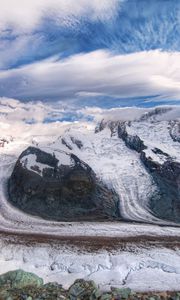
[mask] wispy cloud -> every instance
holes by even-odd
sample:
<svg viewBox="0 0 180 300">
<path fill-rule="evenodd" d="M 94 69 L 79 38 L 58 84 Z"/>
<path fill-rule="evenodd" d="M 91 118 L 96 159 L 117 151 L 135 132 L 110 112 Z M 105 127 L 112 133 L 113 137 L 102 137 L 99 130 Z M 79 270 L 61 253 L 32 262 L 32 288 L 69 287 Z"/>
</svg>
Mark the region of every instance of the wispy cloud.
<svg viewBox="0 0 180 300">
<path fill-rule="evenodd" d="M 54 18 L 56 22 L 60 25 L 64 24 L 68 26 L 72 25 L 75 21 L 76 17 L 85 16 L 91 19 L 105 19 L 109 19 L 114 13 L 116 8 L 119 3 L 119 0 L 105 0 L 101 1 L 95 0 L 87 1 L 89 0 L 80 0 L 76 1 L 72 0 L 33 0 L 29 1 L 19 0 L 5 0 L 7 1 L 0 0 L 0 30 L 12 29 L 16 33 L 22 32 L 20 33 L 32 31 L 40 25 L 44 18 Z"/>
<path fill-rule="evenodd" d="M 180 2 L 177 0 L 147 0 L 102 0 L 104 1 L 94 0 L 90 1 L 86 0 L 33 0 L 29 1 L 19 0 L 0 0 L 0 69 L 7 69 L 16 67 L 55 55 L 62 57 L 67 57 L 76 53 L 86 52 L 90 52 L 101 49 L 105 49 L 117 54 L 122 54 L 159 49 L 166 51 L 180 51 L 180 23 L 179 19 L 180 7 Z"/>
<path fill-rule="evenodd" d="M 115 55 L 103 50 L 84 54 L 75 55 L 65 60 L 58 60 L 56 57 L 20 68 L 1 72 L 0 77 L 0 96 L 13 97 L 23 99 L 46 100 L 73 101 L 82 101 L 88 95 L 90 101 L 95 98 L 108 96 L 117 99 L 135 97 L 144 97 L 144 100 L 151 95 L 156 100 L 172 100 L 179 101 L 180 97 L 180 53 L 173 53 L 157 51 L 142 52 L 126 55 Z"/>
<path fill-rule="evenodd" d="M 178 0 L 161 0 L 141 0 L 105 0 L 101 1 L 97 0 L 37 0 L 26 1 L 22 0 L 0 0 L 0 96 L 27 100 L 58 101 L 74 105 L 78 103 L 80 107 L 87 105 L 93 106 L 111 103 L 111 107 L 122 104 L 129 104 L 131 99 L 141 99 L 145 104 L 156 102 L 173 101 L 179 103 L 180 99 L 180 51 L 180 42 L 179 38 L 180 32 L 179 20 L 180 4 Z"/>
<path fill-rule="evenodd" d="M 94 0 L 90 1 L 86 0 L 81 0 L 77 1 L 71 0 L 33 0 L 29 1 L 19 0 L 8 0 L 6 1 L 0 0 L 0 69 L 6 69 L 32 62 L 55 54 L 60 54 L 64 51 L 69 52 L 69 46 L 71 46 L 73 52 L 72 42 L 74 39 L 74 31 L 78 32 L 82 20 L 86 20 L 86 22 L 104 22 L 110 20 L 116 13 L 116 9 L 123 0 L 106 0 L 102 1 Z M 75 42 L 74 48 L 78 45 L 78 41 Z M 69 32 L 69 39 L 67 36 L 67 32 Z"/>
</svg>

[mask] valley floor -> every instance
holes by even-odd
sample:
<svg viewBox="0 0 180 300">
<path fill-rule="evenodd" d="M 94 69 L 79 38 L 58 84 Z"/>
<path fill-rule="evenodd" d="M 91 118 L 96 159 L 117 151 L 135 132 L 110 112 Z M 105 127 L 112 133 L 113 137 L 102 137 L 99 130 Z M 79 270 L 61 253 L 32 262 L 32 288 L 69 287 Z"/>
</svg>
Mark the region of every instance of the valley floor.
<svg viewBox="0 0 180 300">
<path fill-rule="evenodd" d="M 134 237 L 122 239 L 104 238 L 77 238 L 73 240 L 70 238 L 65 238 L 61 240 L 53 238 L 49 239 L 39 236 L 24 236 L 1 235 L 0 244 L 0 273 L 21 268 L 26 271 L 32 272 L 43 278 L 45 282 L 51 282 L 55 281 L 62 284 L 67 289 L 76 279 L 83 278 L 86 280 L 94 280 L 102 290 L 109 290 L 111 286 L 118 287 L 128 287 L 136 291 L 154 291 L 179 290 L 180 282 L 180 242 L 178 238 L 167 237 L 163 239 L 144 237 Z"/>
</svg>

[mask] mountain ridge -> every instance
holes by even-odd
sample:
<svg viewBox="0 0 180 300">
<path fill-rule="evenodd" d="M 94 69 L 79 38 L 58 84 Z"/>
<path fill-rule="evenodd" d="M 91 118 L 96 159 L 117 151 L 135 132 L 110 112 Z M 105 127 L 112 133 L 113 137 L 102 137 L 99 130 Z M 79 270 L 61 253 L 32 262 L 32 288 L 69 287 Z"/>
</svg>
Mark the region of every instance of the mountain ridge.
<svg viewBox="0 0 180 300">
<path fill-rule="evenodd" d="M 175 120 L 163 120 L 164 116 L 170 112 L 171 108 L 155 108 L 155 109 L 141 115 L 133 121 L 111 121 L 102 120 L 99 124 L 94 127 L 85 127 L 80 125 L 68 127 L 60 137 L 54 138 L 52 142 L 38 143 L 38 137 L 35 144 L 39 149 L 52 154 L 65 151 L 72 157 L 72 155 L 83 161 L 92 169 L 96 176 L 109 190 L 114 191 L 119 197 L 118 205 L 120 214 L 124 220 L 154 223 L 169 222 L 180 223 L 180 196 L 179 192 L 180 180 L 180 148 L 178 140 L 179 136 L 179 121 L 177 117 Z"/>
</svg>

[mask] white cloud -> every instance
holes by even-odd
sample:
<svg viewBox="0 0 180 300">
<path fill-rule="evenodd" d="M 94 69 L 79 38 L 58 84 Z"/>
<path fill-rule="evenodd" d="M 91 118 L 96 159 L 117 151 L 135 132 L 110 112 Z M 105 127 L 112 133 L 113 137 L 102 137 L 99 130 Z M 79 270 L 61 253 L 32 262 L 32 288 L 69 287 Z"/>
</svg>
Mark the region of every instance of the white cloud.
<svg viewBox="0 0 180 300">
<path fill-rule="evenodd" d="M 5 0 L 0 0 L 0 29 L 4 30 L 8 28 L 12 28 L 18 32 L 24 32 L 32 30 L 38 26 L 41 22 L 43 18 L 49 16 L 53 18 L 58 22 L 70 25 L 71 22 L 73 25 L 73 19 L 82 15 L 86 15 L 91 18 L 108 18 L 112 16 L 115 12 L 117 6 L 119 2 L 118 0 L 80 0 L 76 1 L 72 0 Z"/>
<path fill-rule="evenodd" d="M 96 123 L 103 119 L 106 121 L 132 121 L 140 119 L 144 114 L 155 111 L 156 108 L 166 108 L 167 110 L 163 112 L 164 113 L 156 115 L 156 120 L 162 121 L 162 120 L 166 121 L 180 119 L 180 106 L 171 106 L 165 105 L 167 106 L 158 106 L 151 108 L 130 107 L 119 108 L 105 109 L 100 108 L 96 107 L 87 107 L 83 109 L 81 109 L 81 111 L 84 116 L 93 116 Z"/>
<path fill-rule="evenodd" d="M 15 99 L 1 98 L 0 99 L 0 120 L 6 122 L 8 121 L 13 122 L 17 122 L 15 121 L 22 122 L 28 122 L 34 120 L 34 122 L 43 122 L 44 118 L 53 110 L 50 106 L 44 105 L 40 102 L 36 102 L 36 104 L 32 103 L 33 102 L 25 103 L 21 102 Z"/>
<path fill-rule="evenodd" d="M 56 113 L 60 117 L 64 115 L 64 110 L 62 107 L 56 108 L 49 105 L 44 104 L 41 102 L 32 103 L 34 102 L 24 103 L 19 101 L 15 99 L 0 98 L 0 138 L 6 138 L 10 135 L 16 139 L 23 139 L 28 142 L 32 140 L 32 137 L 41 136 L 46 140 L 50 140 L 54 136 L 58 136 L 69 126 L 69 122 L 59 122 L 45 123 L 44 120 L 49 117 L 50 118 Z"/>
<path fill-rule="evenodd" d="M 84 99 L 87 95 L 91 97 L 103 96 L 104 95 L 117 98 L 143 97 L 156 95 L 157 100 L 180 100 L 180 53 L 173 53 L 157 51 L 142 52 L 125 55 L 116 55 L 114 56 L 110 53 L 102 50 L 84 54 L 75 55 L 65 60 L 58 61 L 56 57 L 51 59 L 32 64 L 18 69 L 10 70 L 1 72 L 0 77 L 0 94 L 4 96 L 20 98 L 37 99 L 53 99 L 58 100 L 67 99 Z"/>
<path fill-rule="evenodd" d="M 143 113 L 144 113 L 150 109 L 134 107 L 117 108 L 107 109 L 103 109 L 96 107 L 86 107 L 86 108 L 81 110 L 81 111 L 84 116 L 89 115 L 89 116 L 93 116 L 96 121 L 98 122 L 102 120 L 103 119 L 106 121 L 112 120 L 113 121 L 132 121 L 141 117 Z"/>
<path fill-rule="evenodd" d="M 76 30 L 82 17 L 92 21 L 96 19 L 105 20 L 112 18 L 117 13 L 116 7 L 120 5 L 118 0 L 90 0 L 92 1 L 84 0 L 77 0 L 79 1 L 70 0 L 0 0 L 0 69 L 7 69 L 22 60 L 27 61 L 32 59 L 41 52 L 50 53 L 47 51 L 46 36 L 49 21 L 59 28 L 63 26 L 69 28 L 74 27 Z M 52 50 L 53 46 L 51 44 L 48 51 Z M 124 0 L 120 0 L 121 3 Z"/>
<path fill-rule="evenodd" d="M 154 110 L 154 108 L 142 108 L 132 107 L 108 109 L 103 109 L 96 107 L 89 107 L 79 110 L 75 107 L 73 112 L 72 107 L 64 109 L 61 105 L 48 105 L 41 102 L 35 102 L 23 103 L 15 99 L 0 98 L 0 131 L 1 133 L 0 138 L 7 138 L 12 135 L 16 139 L 23 139 L 25 143 L 34 140 L 35 142 L 37 135 L 39 141 L 43 142 L 48 140 L 49 142 L 54 139 L 54 136 L 58 137 L 73 124 L 73 125 L 78 127 L 80 123 L 86 126 L 92 126 L 94 129 L 98 122 L 103 119 L 108 121 L 111 120 L 115 121 L 120 120 L 122 121 L 139 119 L 143 114 Z M 156 117 L 160 120 L 173 120 L 179 118 L 180 120 L 180 107 L 176 106 L 164 106 L 172 108 L 165 113 Z M 79 121 L 73 122 L 67 122 L 53 121 L 54 113 L 60 117 L 66 116 L 69 113 L 76 115 L 80 114 L 81 118 Z M 44 122 L 46 118 L 52 119 L 52 123 Z M 90 115 L 94 121 L 86 121 Z M 36 121 L 33 123 L 28 123 L 32 120 Z"/>
</svg>

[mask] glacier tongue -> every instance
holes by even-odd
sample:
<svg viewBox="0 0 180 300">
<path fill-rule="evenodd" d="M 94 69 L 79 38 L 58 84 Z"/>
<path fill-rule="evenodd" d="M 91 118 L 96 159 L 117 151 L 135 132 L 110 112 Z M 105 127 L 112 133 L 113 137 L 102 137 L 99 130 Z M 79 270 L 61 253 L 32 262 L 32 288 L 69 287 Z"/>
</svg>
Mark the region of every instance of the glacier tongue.
<svg viewBox="0 0 180 300">
<path fill-rule="evenodd" d="M 126 147 L 123 141 L 119 139 L 117 135 L 111 136 L 111 131 L 107 127 L 102 131 L 94 134 L 94 130 L 87 132 L 76 132 L 72 129 L 63 135 L 63 140 L 67 144 L 71 146 L 72 150 L 70 150 L 83 160 L 89 164 L 99 178 L 110 188 L 114 189 L 120 196 L 120 212 L 123 217 L 128 220 L 145 221 L 151 221 L 158 222 L 157 218 L 153 217 L 148 210 L 148 201 L 149 195 L 155 191 L 155 186 L 151 177 L 145 169 L 139 159 L 139 155 Z M 79 140 L 81 140 L 83 147 L 80 149 L 71 142 L 71 136 L 76 136 L 77 135 Z M 67 146 L 59 139 L 52 145 L 54 149 L 61 147 L 67 150 Z"/>
</svg>

